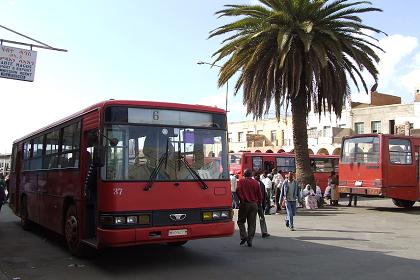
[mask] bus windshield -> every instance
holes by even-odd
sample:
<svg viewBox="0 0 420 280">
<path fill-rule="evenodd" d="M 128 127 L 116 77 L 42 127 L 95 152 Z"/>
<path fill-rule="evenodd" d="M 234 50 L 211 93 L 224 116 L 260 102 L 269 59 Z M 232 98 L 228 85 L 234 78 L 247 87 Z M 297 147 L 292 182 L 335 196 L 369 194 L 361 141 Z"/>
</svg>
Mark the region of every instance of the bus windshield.
<svg viewBox="0 0 420 280">
<path fill-rule="evenodd" d="M 228 179 L 226 130 L 201 128 L 191 128 L 167 126 L 119 125 L 106 125 L 105 134 L 108 139 L 117 138 L 119 143 L 115 146 L 107 145 L 106 164 L 101 176 L 106 180 L 148 181 L 154 171 L 159 171 L 153 181 L 195 181 L 194 177 L 183 162 L 184 159 L 203 180 L 214 179 Z"/>
<path fill-rule="evenodd" d="M 346 139 L 344 140 L 342 153 L 341 158 L 342 163 L 350 163 L 354 162 L 363 163 L 378 163 L 379 159 L 379 138 L 375 136 L 376 137 L 361 137 Z"/>
</svg>

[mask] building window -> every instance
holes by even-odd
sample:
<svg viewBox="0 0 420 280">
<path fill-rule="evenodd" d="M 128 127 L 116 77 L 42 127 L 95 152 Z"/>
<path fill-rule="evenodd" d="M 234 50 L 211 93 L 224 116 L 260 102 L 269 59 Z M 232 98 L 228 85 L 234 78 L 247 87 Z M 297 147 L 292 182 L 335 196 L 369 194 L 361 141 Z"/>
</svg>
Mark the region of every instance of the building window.
<svg viewBox="0 0 420 280">
<path fill-rule="evenodd" d="M 331 137 L 331 126 L 324 126 L 323 129 L 323 137 Z"/>
<path fill-rule="evenodd" d="M 355 133 L 358 134 L 363 134 L 364 132 L 364 123 L 362 122 L 357 122 L 359 123 L 355 123 Z"/>
<path fill-rule="evenodd" d="M 277 139 L 276 130 L 272 130 L 271 133 L 271 142 L 275 142 Z"/>
<path fill-rule="evenodd" d="M 312 127 L 308 129 L 308 138 L 317 138 L 317 129 L 316 127 Z"/>
<path fill-rule="evenodd" d="M 244 142 L 245 141 L 244 137 L 244 133 L 242 132 L 238 132 L 238 142 Z"/>
<path fill-rule="evenodd" d="M 371 132 L 374 133 L 381 133 L 381 122 L 379 121 L 372 121 L 371 124 Z"/>
<path fill-rule="evenodd" d="M 263 130 L 257 130 L 257 134 L 259 135 L 263 135 Z"/>
<path fill-rule="evenodd" d="M 248 130 L 247 135 L 251 135 L 255 133 L 253 131 L 249 131 Z"/>
<path fill-rule="evenodd" d="M 228 142 L 232 142 L 232 133 L 228 133 Z"/>
<path fill-rule="evenodd" d="M 346 128 L 346 124 L 339 124 L 339 128 Z"/>
</svg>

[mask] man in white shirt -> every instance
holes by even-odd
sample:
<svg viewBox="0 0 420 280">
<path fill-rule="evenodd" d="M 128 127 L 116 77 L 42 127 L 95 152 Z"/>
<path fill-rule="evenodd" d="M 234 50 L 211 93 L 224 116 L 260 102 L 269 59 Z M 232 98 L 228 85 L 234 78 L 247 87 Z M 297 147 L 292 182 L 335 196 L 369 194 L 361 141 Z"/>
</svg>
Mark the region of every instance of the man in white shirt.
<svg viewBox="0 0 420 280">
<path fill-rule="evenodd" d="M 235 209 L 239 209 L 239 200 L 236 193 L 237 185 L 237 176 L 233 173 L 231 173 L 230 176 L 231 187 L 232 197 L 232 207 Z"/>
<path fill-rule="evenodd" d="M 284 179 L 281 173 L 281 170 L 277 171 L 277 169 L 272 169 L 274 187 L 275 195 L 275 200 L 277 208 L 277 212 L 279 213 L 281 208 L 280 206 L 280 202 L 279 200 L 281 187 L 283 183 Z"/>
<path fill-rule="evenodd" d="M 264 179 L 262 181 L 265 187 L 267 195 L 266 202 L 266 206 L 265 213 L 266 215 L 270 215 L 271 202 L 272 194 L 272 178 L 271 172 L 270 174 L 266 175 Z"/>
</svg>

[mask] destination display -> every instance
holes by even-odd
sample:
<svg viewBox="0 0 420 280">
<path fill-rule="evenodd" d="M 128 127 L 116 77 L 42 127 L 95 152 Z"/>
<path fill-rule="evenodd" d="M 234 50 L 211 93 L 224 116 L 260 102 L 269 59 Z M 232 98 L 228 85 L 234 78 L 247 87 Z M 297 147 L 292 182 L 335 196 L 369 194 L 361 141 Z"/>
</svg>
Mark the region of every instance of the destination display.
<svg viewBox="0 0 420 280">
<path fill-rule="evenodd" d="M 17 48 L 1 45 L 0 48 L 0 77 L 4 78 L 27 81 L 33 82 L 34 80 L 37 52 L 35 51 Z"/>
</svg>

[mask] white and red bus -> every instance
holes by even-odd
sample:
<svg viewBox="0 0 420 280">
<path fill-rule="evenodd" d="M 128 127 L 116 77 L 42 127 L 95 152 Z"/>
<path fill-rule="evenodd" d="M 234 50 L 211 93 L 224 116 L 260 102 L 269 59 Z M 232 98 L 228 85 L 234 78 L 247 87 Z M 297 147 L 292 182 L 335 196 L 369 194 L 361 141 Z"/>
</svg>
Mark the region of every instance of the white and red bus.
<svg viewBox="0 0 420 280">
<path fill-rule="evenodd" d="M 241 177 L 244 169 L 248 168 L 254 172 L 265 172 L 263 171 L 271 172 L 274 168 L 281 172 L 284 176 L 288 171 L 296 172 L 295 157 L 294 153 L 270 153 L 248 152 L 244 152 L 240 153 L 229 153 L 230 173 L 237 174 Z M 327 185 L 328 178 L 333 170 L 334 171 L 338 172 L 338 167 L 339 155 L 314 155 L 310 154 L 310 159 L 312 170 L 314 173 L 316 184 L 320 187 L 322 192 L 324 192 Z"/>
<path fill-rule="evenodd" d="M 371 134 L 363 134 L 343 138 L 342 147 L 342 151 L 339 168 L 339 189 L 340 193 L 364 196 L 383 197 L 387 197 L 392 198 L 395 206 L 410 208 L 415 202 L 420 200 L 419 169 L 420 137 L 415 137 L 395 135 Z"/>
<path fill-rule="evenodd" d="M 182 245 L 192 239 L 231 236 L 234 231 L 232 204 L 228 172 L 226 115 L 223 110 L 205 106 L 153 102 L 109 100 L 92 106 L 15 141 L 13 145 L 11 180 L 11 206 L 15 213 L 20 216 L 22 226 L 27 230 L 34 222 L 65 236 L 70 251 L 76 255 L 81 254 L 87 245 L 95 248 L 155 243 L 166 243 L 174 245 Z"/>
</svg>

